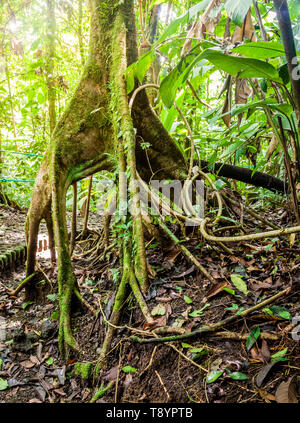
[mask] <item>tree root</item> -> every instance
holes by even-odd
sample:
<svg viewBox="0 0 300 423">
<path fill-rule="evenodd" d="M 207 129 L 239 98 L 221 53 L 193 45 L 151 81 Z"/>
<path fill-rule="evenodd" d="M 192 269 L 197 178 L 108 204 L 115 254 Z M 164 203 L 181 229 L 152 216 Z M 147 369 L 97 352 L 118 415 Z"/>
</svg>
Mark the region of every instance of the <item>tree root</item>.
<svg viewBox="0 0 300 423">
<path fill-rule="evenodd" d="M 80 301 L 96 316 L 98 315 L 98 312 L 86 301 L 80 293 L 78 289 L 76 289 L 75 288 L 74 293 L 79 300 Z"/>
<path fill-rule="evenodd" d="M 249 336 L 249 334 L 242 334 L 229 331 L 220 331 L 222 332 L 217 332 L 213 334 L 214 339 L 216 337 L 220 338 L 224 340 L 228 339 L 235 340 L 242 340 L 240 341 L 246 340 Z M 277 341 L 279 339 L 278 335 L 266 332 L 261 332 L 259 337 L 263 340 Z"/>
<path fill-rule="evenodd" d="M 182 335 L 174 336 L 160 337 L 144 339 L 134 335 L 127 338 L 129 340 L 133 342 L 137 342 L 141 344 L 148 343 L 152 343 L 169 342 L 186 339 L 192 337 L 206 333 L 213 332 L 229 323 L 233 322 L 240 318 L 244 317 L 250 313 L 259 309 L 273 302 L 279 298 L 290 293 L 293 288 L 289 287 L 282 291 L 267 299 L 256 305 L 245 310 L 238 314 L 233 315 L 210 326 L 203 326 L 196 330 Z"/>
<path fill-rule="evenodd" d="M 19 292 L 23 290 L 27 284 L 31 282 L 36 275 L 36 273 L 34 273 L 24 279 L 21 283 L 15 290 L 11 291 L 9 295 L 12 296 L 17 296 Z"/>
<path fill-rule="evenodd" d="M 99 399 L 109 390 L 114 386 L 115 382 L 116 381 L 110 381 L 105 388 L 103 384 L 102 383 L 100 387 L 94 395 L 92 399 L 91 398 L 90 403 L 94 403 Z"/>
<path fill-rule="evenodd" d="M 159 224 L 161 227 L 165 232 L 172 240 L 183 253 L 189 261 L 197 267 L 200 271 L 211 283 L 216 284 L 215 280 L 207 271 L 188 249 L 181 244 L 179 239 L 174 235 L 161 219 L 158 219 Z"/>
<path fill-rule="evenodd" d="M 247 241 L 272 237 L 294 233 L 300 232 L 300 226 L 279 229 L 279 230 L 270 231 L 259 233 L 255 233 L 246 235 L 242 235 L 230 237 L 218 237 L 208 234 L 205 227 L 209 219 L 207 218 L 201 221 L 200 227 L 200 231 L 202 235 L 205 239 L 209 241 L 222 242 L 234 242 Z"/>
</svg>

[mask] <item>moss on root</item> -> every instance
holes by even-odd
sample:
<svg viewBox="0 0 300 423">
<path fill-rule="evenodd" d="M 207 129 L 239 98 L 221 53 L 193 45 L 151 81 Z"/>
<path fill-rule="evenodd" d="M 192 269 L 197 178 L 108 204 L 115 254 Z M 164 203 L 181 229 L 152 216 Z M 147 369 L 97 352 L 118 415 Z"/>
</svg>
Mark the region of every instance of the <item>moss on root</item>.
<svg viewBox="0 0 300 423">
<path fill-rule="evenodd" d="M 92 376 L 94 364 L 90 362 L 76 362 L 74 368 L 74 373 L 77 375 L 82 377 L 82 379 L 87 380 L 91 378 Z"/>
</svg>

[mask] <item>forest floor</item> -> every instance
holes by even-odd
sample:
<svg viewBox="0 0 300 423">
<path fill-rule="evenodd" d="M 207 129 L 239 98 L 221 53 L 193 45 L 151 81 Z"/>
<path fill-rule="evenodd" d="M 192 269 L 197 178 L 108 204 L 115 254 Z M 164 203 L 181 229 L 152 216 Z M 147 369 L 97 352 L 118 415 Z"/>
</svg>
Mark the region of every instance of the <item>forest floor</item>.
<svg viewBox="0 0 300 423">
<path fill-rule="evenodd" d="M 152 271 L 150 292 L 146 299 L 149 308 L 157 320 L 156 326 L 169 326 L 176 332 L 194 330 L 203 325 L 210 325 L 250 307 L 290 286 L 294 288 L 290 294 L 283 296 L 263 310 L 256 311 L 214 332 L 169 344 L 138 344 L 126 339 L 138 329 L 150 331 L 133 299 L 129 298 L 113 343 L 107 366 L 102 372 L 99 381 L 106 385 L 113 380 L 113 387 L 97 402 L 184 403 L 195 402 L 208 403 L 245 403 L 274 402 L 280 398 L 288 402 L 299 402 L 300 356 L 300 343 L 292 338 L 292 318 L 300 314 L 299 286 L 300 278 L 300 245 L 298 240 L 289 240 L 285 237 L 275 240 L 266 239 L 255 242 L 231 245 L 234 255 L 221 252 L 215 244 L 201 246 L 196 238 L 192 238 L 186 245 L 217 282 L 214 286 L 193 267 L 174 245 L 165 243 L 164 248 L 154 242 L 148 246 L 147 255 Z M 100 302 L 102 311 L 96 316 L 87 308 L 74 314 L 72 324 L 75 337 L 83 351 L 80 355 L 73 353 L 67 363 L 60 360 L 57 343 L 58 323 L 58 306 L 56 280 L 56 268 L 51 265 L 46 243 L 42 242 L 43 247 L 39 253 L 39 264 L 49 281 L 43 302 L 39 304 L 24 303 L 22 292 L 15 298 L 9 297 L 9 289 L 15 288 L 25 277 L 24 263 L 0 272 L 0 357 L 0 403 L 73 403 L 89 402 L 96 390 L 91 381 L 75 374 L 75 362 L 96 362 L 107 326 L 105 322 L 111 312 L 118 273 L 118 251 L 114 251 L 106 260 L 92 264 L 89 255 L 81 254 L 89 248 L 88 241 L 77 245 L 73 262 L 81 293 L 87 302 L 98 311 Z M 24 243 L 24 226 L 26 212 L 0 205 L 0 252 Z M 264 210 L 265 217 L 281 226 L 288 226 L 288 213 L 279 210 Z M 235 288 L 230 277 L 236 273 L 247 283 L 248 293 L 244 294 Z M 253 233 L 261 223 L 246 214 L 242 219 L 245 230 Z M 99 227 L 98 216 L 91 214 L 89 225 L 90 229 Z M 250 343 L 249 336 L 251 330 L 257 339 Z M 46 233 L 43 226 L 40 233 Z M 211 380 L 206 379 L 209 373 Z"/>
</svg>

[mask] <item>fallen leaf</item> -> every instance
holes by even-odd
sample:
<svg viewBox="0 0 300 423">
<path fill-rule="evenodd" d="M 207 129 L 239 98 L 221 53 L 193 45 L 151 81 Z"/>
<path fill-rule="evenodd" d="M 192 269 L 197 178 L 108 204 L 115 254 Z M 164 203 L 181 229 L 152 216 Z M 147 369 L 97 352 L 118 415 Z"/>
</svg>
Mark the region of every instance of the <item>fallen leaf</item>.
<svg viewBox="0 0 300 423">
<path fill-rule="evenodd" d="M 44 402 L 46 397 L 46 391 L 41 387 L 35 387 L 34 389 L 38 397 L 41 402 Z"/>
<path fill-rule="evenodd" d="M 61 389 L 54 389 L 54 392 L 61 396 L 66 396 L 66 393 Z"/>
<path fill-rule="evenodd" d="M 263 367 L 257 375 L 255 379 L 256 381 L 256 385 L 259 387 L 261 387 L 265 379 L 273 368 L 278 362 L 272 362 Z"/>
<path fill-rule="evenodd" d="M 33 363 L 38 365 L 39 363 L 40 365 L 40 362 L 36 356 L 31 355 L 30 357 L 30 361 Z"/>
<path fill-rule="evenodd" d="M 128 373 L 127 372 L 124 382 L 124 390 L 126 390 L 132 382 L 133 379 L 132 374 Z"/>
<path fill-rule="evenodd" d="M 20 362 L 20 365 L 25 368 L 28 369 L 30 369 L 35 366 L 35 362 L 34 364 L 33 362 L 29 360 L 25 360 L 25 361 Z"/>
<path fill-rule="evenodd" d="M 165 305 L 164 307 L 162 304 L 159 304 L 153 308 L 151 312 L 151 315 L 154 316 L 160 316 L 165 315 L 166 311 Z"/>
<path fill-rule="evenodd" d="M 109 370 L 102 376 L 102 380 L 107 381 L 112 381 L 116 379 L 118 374 L 118 366 L 115 366 Z"/>
<path fill-rule="evenodd" d="M 261 396 L 266 402 L 275 401 L 275 396 L 269 393 L 262 389 L 258 389 L 259 392 Z"/>
<path fill-rule="evenodd" d="M 266 340 L 262 340 L 261 351 L 261 353 L 266 362 L 268 362 L 270 359 L 271 354 L 270 353 L 267 342 Z"/>
<path fill-rule="evenodd" d="M 278 387 L 275 394 L 275 398 L 277 403 L 298 403 L 297 396 L 297 385 L 295 381 L 295 375 L 291 377 L 290 377 L 287 382 L 282 382 Z"/>
<path fill-rule="evenodd" d="M 228 287 L 228 283 L 226 281 L 222 281 L 224 282 L 221 282 L 212 287 L 208 292 L 206 297 L 207 299 L 216 295 L 221 292 L 223 292 L 223 288 Z"/>
</svg>

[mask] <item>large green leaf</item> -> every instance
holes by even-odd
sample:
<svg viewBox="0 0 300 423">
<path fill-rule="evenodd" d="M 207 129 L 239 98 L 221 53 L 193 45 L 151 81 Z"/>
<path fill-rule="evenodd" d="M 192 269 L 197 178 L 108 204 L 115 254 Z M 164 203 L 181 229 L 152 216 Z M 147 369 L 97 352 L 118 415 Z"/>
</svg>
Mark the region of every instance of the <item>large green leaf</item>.
<svg viewBox="0 0 300 423">
<path fill-rule="evenodd" d="M 272 65 L 261 60 L 250 58 L 244 58 L 226 54 L 217 47 L 208 48 L 202 52 L 199 53 L 200 46 L 196 46 L 190 54 L 181 59 L 179 63 L 163 80 L 160 87 L 160 95 L 165 105 L 169 108 L 173 105 L 176 93 L 176 91 L 187 78 L 194 66 L 202 60 L 206 59 L 219 69 L 239 78 L 263 78 L 270 79 L 276 82 L 282 83 L 282 79 L 280 78 L 277 70 Z M 202 65 L 206 65 L 204 61 Z"/>
<path fill-rule="evenodd" d="M 259 42 L 251 42 L 240 45 L 232 49 L 232 51 L 236 52 L 249 58 L 253 58 L 263 60 L 270 58 L 280 57 L 285 55 L 284 47 L 282 43 L 273 41 L 271 42 L 265 42 L 261 41 Z"/>
<path fill-rule="evenodd" d="M 141 84 L 146 74 L 146 73 L 152 64 L 155 59 L 156 55 L 154 51 L 152 50 L 149 51 L 142 55 L 136 63 L 135 72 L 135 74 L 140 82 Z"/>
<path fill-rule="evenodd" d="M 235 57 L 237 56 L 228 55 L 221 51 L 213 48 L 209 48 L 202 53 L 201 59 L 206 59 L 213 63 L 217 68 L 226 72 L 233 76 L 237 76 L 237 73 L 239 78 L 265 78 L 270 79 L 276 82 L 282 82 L 276 69 L 272 65 L 261 60 L 251 58 Z"/>
<path fill-rule="evenodd" d="M 232 282 L 237 289 L 246 295 L 247 295 L 248 292 L 246 283 L 243 280 L 240 275 L 234 274 L 233 273 L 230 277 Z"/>
<path fill-rule="evenodd" d="M 152 64 L 155 59 L 156 55 L 156 54 L 152 49 L 141 56 L 138 61 L 135 62 L 128 66 L 126 70 L 126 77 L 127 93 L 130 93 L 134 88 L 135 80 L 136 76 L 141 84 L 148 70 Z"/>
<path fill-rule="evenodd" d="M 259 338 L 260 334 L 260 327 L 256 327 L 252 329 L 247 339 L 246 344 L 247 350 L 249 351 L 255 343 L 258 338 Z"/>
<path fill-rule="evenodd" d="M 246 15 L 251 5 L 252 1 L 253 0 L 227 0 L 225 4 L 225 11 L 226 9 L 228 15 L 236 25 L 242 26 Z"/>
<path fill-rule="evenodd" d="M 180 87 L 183 82 L 187 79 L 188 75 L 195 64 L 200 61 L 198 59 L 201 54 L 199 54 L 200 47 L 198 46 L 192 50 L 191 53 L 181 59 L 177 66 L 165 77 L 161 83 L 160 88 L 160 94 L 162 99 L 164 103 L 168 108 L 172 107 L 175 99 L 177 89 Z"/>
</svg>

